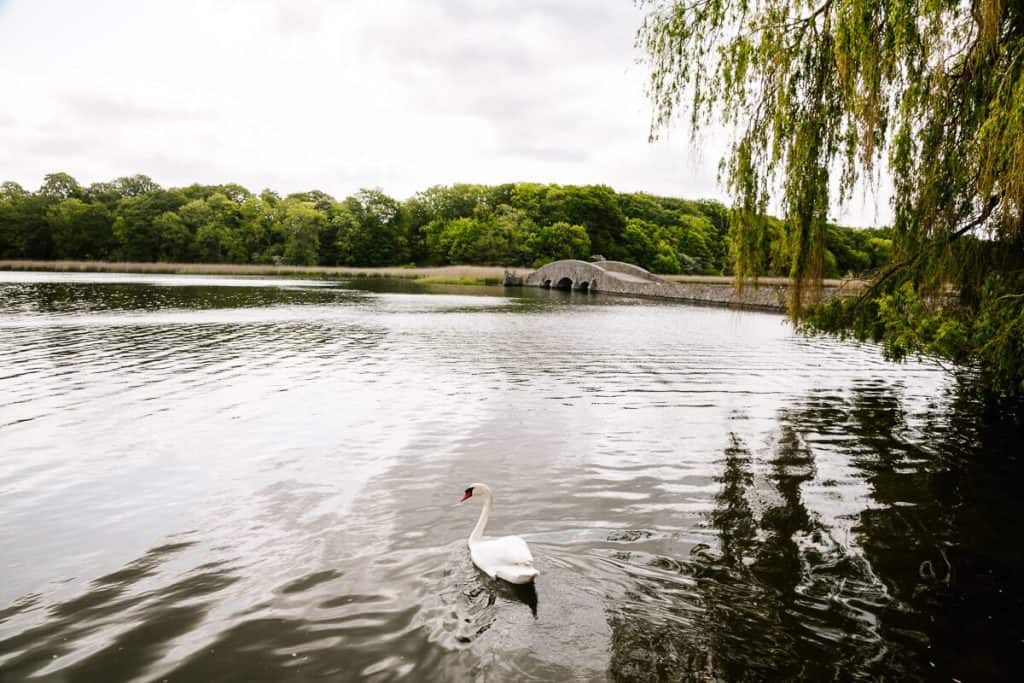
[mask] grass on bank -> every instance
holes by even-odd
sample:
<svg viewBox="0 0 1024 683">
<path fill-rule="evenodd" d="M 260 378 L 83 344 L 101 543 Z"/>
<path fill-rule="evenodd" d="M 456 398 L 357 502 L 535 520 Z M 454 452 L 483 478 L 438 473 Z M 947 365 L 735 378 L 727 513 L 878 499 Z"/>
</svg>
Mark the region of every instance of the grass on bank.
<svg viewBox="0 0 1024 683">
<path fill-rule="evenodd" d="M 438 285 L 495 286 L 502 284 L 505 271 L 524 278 L 532 269 L 514 267 L 458 265 L 435 267 L 375 267 L 313 266 L 242 264 L 89 261 L 83 260 L 0 260 L 0 271 L 101 272 L 171 274 L 297 277 L 317 277 L 325 279 L 362 278 L 396 278 L 413 279 L 423 284 Z M 730 285 L 735 283 L 733 276 L 661 275 L 666 281 Z M 758 280 L 758 285 L 789 285 L 788 278 L 764 277 Z M 824 280 L 824 287 L 856 286 L 858 281 Z"/>
<path fill-rule="evenodd" d="M 350 267 L 270 265 L 248 264 L 121 262 L 70 260 L 0 260 L 0 270 L 19 271 L 82 272 L 86 273 L 107 272 L 130 273 L 222 275 L 322 277 L 334 279 L 379 277 L 415 279 L 426 284 L 493 285 L 501 284 L 503 275 L 506 270 L 523 277 L 530 271 L 522 268 L 506 268 L 493 266 L 393 267 L 364 268 Z"/>
<path fill-rule="evenodd" d="M 503 279 L 495 277 L 483 277 L 479 278 L 469 277 L 452 278 L 436 277 L 422 277 L 416 279 L 417 283 L 428 285 L 451 285 L 474 286 L 494 286 L 502 284 Z"/>
</svg>

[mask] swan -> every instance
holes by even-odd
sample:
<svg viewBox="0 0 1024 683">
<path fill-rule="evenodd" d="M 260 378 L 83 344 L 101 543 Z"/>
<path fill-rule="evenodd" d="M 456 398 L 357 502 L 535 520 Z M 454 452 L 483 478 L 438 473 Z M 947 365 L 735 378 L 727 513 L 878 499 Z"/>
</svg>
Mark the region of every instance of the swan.
<svg viewBox="0 0 1024 683">
<path fill-rule="evenodd" d="M 514 584 L 526 584 L 532 582 L 539 573 L 533 566 L 533 557 L 525 541 L 517 536 L 509 536 L 485 539 L 483 535 L 493 504 L 493 493 L 488 485 L 481 483 L 473 483 L 466 489 L 460 503 L 474 496 L 483 498 L 482 510 L 479 518 L 468 540 L 472 562 L 492 579 L 499 578 Z"/>
</svg>

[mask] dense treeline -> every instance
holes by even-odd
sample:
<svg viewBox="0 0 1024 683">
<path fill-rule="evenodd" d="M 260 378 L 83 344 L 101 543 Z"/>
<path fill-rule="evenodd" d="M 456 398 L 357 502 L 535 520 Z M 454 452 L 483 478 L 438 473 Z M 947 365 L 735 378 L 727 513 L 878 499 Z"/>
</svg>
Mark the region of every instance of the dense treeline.
<svg viewBox="0 0 1024 683">
<path fill-rule="evenodd" d="M 402 202 L 376 190 L 362 190 L 340 201 L 318 190 L 283 197 L 267 189 L 257 195 L 236 184 L 202 185 L 165 189 L 142 174 L 84 187 L 66 173 L 53 173 L 33 193 L 10 181 L 0 185 L 0 258 L 371 266 L 462 263 L 531 266 L 562 258 L 587 258 L 593 255 L 632 262 L 659 273 L 730 274 L 729 212 L 719 203 L 616 192 L 605 186 L 565 186 L 522 183 L 491 186 L 463 184 L 430 188 Z M 834 276 L 877 268 L 888 260 L 891 244 L 885 231 L 862 231 L 829 226 L 827 274 Z M 762 239 L 766 264 L 775 264 L 773 255 L 782 253 L 783 232 L 780 223 Z M 770 265 L 767 275 L 782 271 Z"/>
</svg>

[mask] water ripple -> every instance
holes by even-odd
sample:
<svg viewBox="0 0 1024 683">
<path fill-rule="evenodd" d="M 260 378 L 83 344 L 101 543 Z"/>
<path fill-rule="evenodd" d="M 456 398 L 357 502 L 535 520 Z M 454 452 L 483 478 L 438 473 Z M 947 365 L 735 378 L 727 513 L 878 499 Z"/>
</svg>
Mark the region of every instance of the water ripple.
<svg viewBox="0 0 1024 683">
<path fill-rule="evenodd" d="M 296 280 L 0 273 L 0 521 L 0 678 L 128 680 L 378 679 L 493 680 L 1003 677 L 1021 656 L 1022 559 L 1010 543 L 1022 515 L 1003 483 L 1020 477 L 1014 427 L 991 421 L 942 371 L 921 362 L 890 366 L 873 346 L 794 336 L 776 315 L 531 291 L 512 297 L 420 293 Z M 478 509 L 452 506 L 463 487 L 486 480 L 498 491 L 490 534 L 520 533 L 532 546 L 542 576 L 532 593 L 492 581 L 473 567 L 464 542 Z M 987 467 L 967 467 L 983 451 Z"/>
</svg>

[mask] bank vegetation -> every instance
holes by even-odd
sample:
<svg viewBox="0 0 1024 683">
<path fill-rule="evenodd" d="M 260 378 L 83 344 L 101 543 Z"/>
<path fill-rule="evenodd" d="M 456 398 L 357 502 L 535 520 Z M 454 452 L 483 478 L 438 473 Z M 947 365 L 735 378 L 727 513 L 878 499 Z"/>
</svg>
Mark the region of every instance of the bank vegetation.
<svg viewBox="0 0 1024 683">
<path fill-rule="evenodd" d="M 204 263 L 271 266 L 375 268 L 405 266 L 483 265 L 527 268 L 563 258 L 586 259 L 594 255 L 638 264 L 656 273 L 720 276 L 734 273 L 730 247 L 735 238 L 731 212 L 718 202 L 617 192 L 603 185 L 571 186 L 529 183 L 435 186 L 400 201 L 377 189 L 365 189 L 340 200 L 317 190 L 282 196 L 268 189 L 257 193 L 235 184 L 163 188 L 147 176 L 138 175 L 85 186 L 66 173 L 52 173 L 35 192 L 9 181 L 0 185 L 0 259 L 73 260 L 148 263 Z M 888 230 L 857 230 L 829 225 L 825 275 L 832 277 L 869 272 L 889 262 L 891 242 Z M 764 252 L 763 276 L 784 275 L 782 222 L 769 218 L 770 229 L 759 248 Z"/>
</svg>

